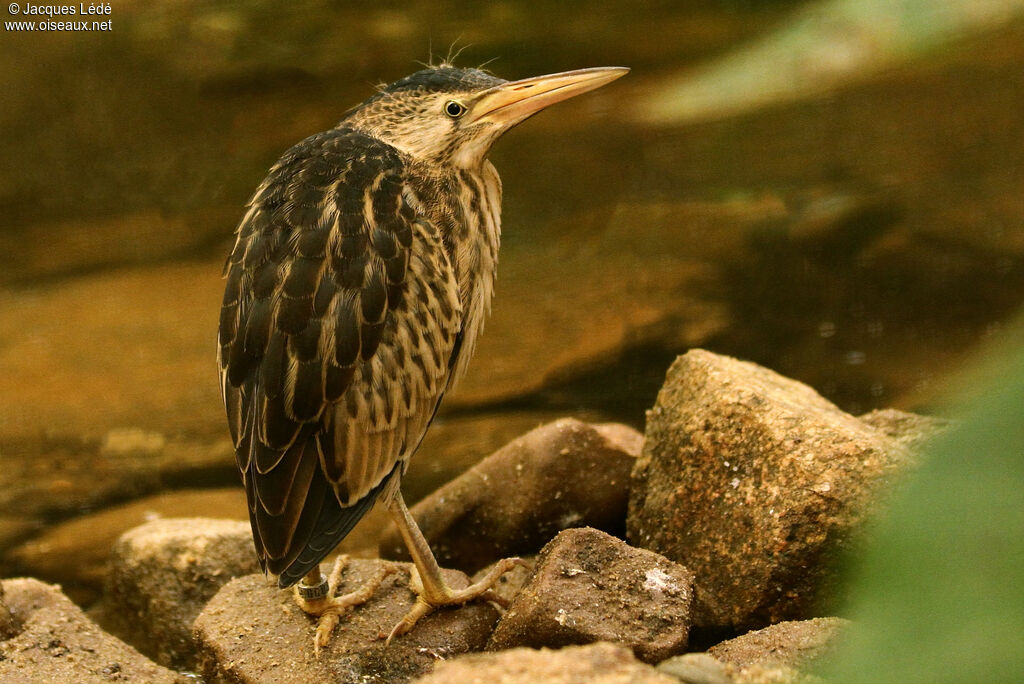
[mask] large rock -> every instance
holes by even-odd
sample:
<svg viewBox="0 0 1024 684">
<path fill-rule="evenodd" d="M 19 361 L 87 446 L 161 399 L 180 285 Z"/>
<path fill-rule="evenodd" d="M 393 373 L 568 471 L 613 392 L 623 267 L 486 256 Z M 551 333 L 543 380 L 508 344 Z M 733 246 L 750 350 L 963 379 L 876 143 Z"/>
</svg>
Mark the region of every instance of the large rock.
<svg viewBox="0 0 1024 684">
<path fill-rule="evenodd" d="M 603 641 L 615 642 L 631 648 L 639 659 L 654 663 L 686 650 L 693 590 L 693 574 L 685 568 L 655 553 L 630 547 L 620 540 L 594 529 L 585 528 L 563 531 L 543 549 L 532 577 L 518 594 L 496 628 L 488 645 L 490 651 L 522 646 L 554 647 Z"/>
<path fill-rule="evenodd" d="M 562 419 L 538 428 L 514 440 L 413 507 L 413 515 L 441 564 L 473 572 L 502 557 L 535 553 L 559 531 L 572 527 L 589 526 L 623 536 L 630 472 L 641 449 L 642 436 L 631 428 L 618 424 L 592 425 L 572 419 Z M 409 557 L 393 525 L 382 538 L 380 548 L 382 557 L 404 559 Z"/>
<path fill-rule="evenodd" d="M 807 386 L 755 365 L 695 349 L 675 361 L 648 419 L 644 453 L 633 472 L 628 526 L 630 543 L 659 552 L 695 572 L 695 626 L 745 630 L 789 618 L 809 617 L 813 607 L 834 579 L 832 561 L 865 519 L 883 484 L 909 462 L 909 453 L 900 442 L 839 409 Z"/>
<path fill-rule="evenodd" d="M 921 415 L 893 409 L 880 409 L 858 416 L 861 421 L 877 429 L 893 439 L 912 449 L 919 449 L 929 440 L 950 427 L 951 423 L 949 419 Z"/>
<path fill-rule="evenodd" d="M 111 567 L 107 582 L 105 617 L 116 631 L 145 653 L 162 664 L 180 669 L 194 666 L 192 625 L 201 610 L 223 585 L 235 577 L 260 571 L 248 522 L 199 518 L 176 518 L 153 521 L 126 532 L 116 543 L 111 554 Z"/>
<path fill-rule="evenodd" d="M 303 684 L 310 682 L 404 682 L 429 671 L 437 660 L 472 651 L 482 650 L 499 614 L 488 602 L 473 602 L 457 608 L 441 609 L 420 620 L 413 630 L 384 646 L 387 635 L 414 603 L 414 595 L 408 587 L 408 564 L 400 564 L 401 570 L 385 579 L 369 601 L 342 615 L 329 644 L 317 656 L 312 643 L 316 623 L 298 608 L 292 591 L 280 591 L 273 581 L 257 574 L 234 579 L 222 588 L 199 615 L 194 624 L 200 671 L 208 682 Z M 340 593 L 351 592 L 363 586 L 379 569 L 383 561 L 353 559 L 343 572 Z M 454 587 L 467 586 L 466 575 L 445 569 L 445 578 Z"/>
<path fill-rule="evenodd" d="M 7 555 L 7 561 L 17 573 L 59 582 L 72 599 L 83 605 L 91 603 L 100 595 L 109 569 L 111 549 L 122 533 L 154 519 L 182 516 L 197 516 L 248 520 L 244 489 L 236 487 L 208 490 L 176 490 L 147 497 L 87 514 L 52 526 L 12 549 Z M 67 558 L 75 558 L 75 563 L 68 563 Z"/>
<path fill-rule="evenodd" d="M 104 632 L 56 587 L 31 579 L 9 579 L 2 582 L 4 599 L 11 621 L 0 636 L 0 681 L 14 683 L 47 682 L 63 682 L 79 684 L 107 684 L 112 681 L 143 682 L 155 684 L 184 684 L 189 680 L 150 661 L 126 644 Z"/>
<path fill-rule="evenodd" d="M 534 684 L 541 682 L 548 684 L 679 684 L 678 680 L 661 673 L 649 665 L 638 662 L 627 648 L 607 643 L 596 643 L 584 646 L 571 646 L 558 650 L 518 648 L 492 653 L 472 654 L 437 663 L 433 672 L 417 680 L 417 684 L 448 684 L 452 682 L 463 684 Z"/>
<path fill-rule="evenodd" d="M 709 654 L 720 661 L 741 669 L 753 666 L 768 667 L 786 667 L 800 669 L 808 666 L 834 648 L 842 630 L 848 625 L 848 621 L 838 618 L 830 617 L 799 621 L 786 621 L 721 642 L 708 650 Z"/>
<path fill-rule="evenodd" d="M 55 419 L 55 426 L 38 427 L 29 434 L 4 434 L 3 468 L 0 472 L 0 511 L 30 521 L 48 522 L 140 497 L 177 485 L 193 486 L 201 481 L 207 486 L 237 484 L 231 441 L 221 429 L 206 439 L 164 436 L 161 432 L 139 428 L 116 428 L 97 434 L 81 425 L 82 433 L 68 434 L 72 424 Z M 76 387 L 74 392 L 109 394 L 86 383 Z M 86 402 L 86 411 L 101 412 L 109 407 L 106 403 Z M 155 382 L 136 389 L 141 392 L 167 389 Z M 94 419 L 101 425 L 105 421 L 91 412 L 82 422 Z M 58 410 L 66 404 L 51 401 L 48 410 Z M 174 400 L 157 393 L 168 405 Z M 42 385 L 29 383 L 39 393 Z M 59 382 L 67 385 L 69 377 L 62 377 Z M 60 393 L 62 400 L 69 400 L 69 394 Z M 122 358 L 107 349 L 112 358 Z"/>
</svg>

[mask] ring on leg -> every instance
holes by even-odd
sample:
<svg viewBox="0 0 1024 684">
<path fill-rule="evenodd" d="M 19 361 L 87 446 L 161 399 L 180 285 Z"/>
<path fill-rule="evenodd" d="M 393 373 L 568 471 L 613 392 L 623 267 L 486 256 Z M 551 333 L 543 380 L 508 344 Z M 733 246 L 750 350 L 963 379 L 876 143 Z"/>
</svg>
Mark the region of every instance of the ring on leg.
<svg viewBox="0 0 1024 684">
<path fill-rule="evenodd" d="M 341 574 L 349 563 L 350 558 L 346 553 L 337 558 L 328 578 L 324 578 L 319 569 L 315 567 L 295 588 L 295 598 L 300 608 L 306 613 L 317 618 L 317 626 L 313 641 L 315 654 L 319 657 L 320 650 L 328 644 L 331 635 L 341 616 L 351 608 L 369 600 L 386 577 L 397 570 L 392 564 L 386 564 L 379 568 L 373 577 L 362 586 L 354 591 L 339 597 L 335 595 L 341 585 Z"/>
<path fill-rule="evenodd" d="M 303 600 L 308 602 L 321 600 L 327 597 L 331 591 L 328 578 L 321 576 L 321 581 L 315 585 L 306 585 L 305 578 L 298 583 L 296 587 L 296 594 Z"/>
</svg>

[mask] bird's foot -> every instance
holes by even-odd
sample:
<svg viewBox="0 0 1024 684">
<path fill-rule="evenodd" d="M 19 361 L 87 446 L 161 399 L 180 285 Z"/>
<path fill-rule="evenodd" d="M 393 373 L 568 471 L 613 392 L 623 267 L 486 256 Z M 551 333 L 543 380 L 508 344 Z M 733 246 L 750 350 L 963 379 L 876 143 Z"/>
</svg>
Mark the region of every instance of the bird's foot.
<svg viewBox="0 0 1024 684">
<path fill-rule="evenodd" d="M 394 637 L 408 633 L 420 619 L 431 613 L 438 607 L 460 605 L 478 599 L 493 602 L 504 608 L 508 608 L 508 601 L 494 593 L 493 587 L 505 573 L 517 566 L 530 567 L 527 562 L 519 558 L 507 558 L 498 562 L 484 578 L 462 589 L 453 589 L 443 582 L 439 585 L 425 586 L 417 570 L 413 567 L 410 574 L 410 587 L 417 596 L 414 606 L 393 629 L 387 639 L 388 645 Z"/>
<path fill-rule="evenodd" d="M 395 565 L 387 564 L 379 568 L 374 576 L 357 590 L 341 596 L 334 596 L 340 584 L 342 572 L 349 562 L 349 556 L 344 554 L 338 557 L 326 582 L 326 586 L 311 587 L 301 583 L 295 587 L 296 602 L 305 613 L 318 618 L 317 627 L 314 639 L 314 650 L 318 658 L 321 649 L 326 646 L 334 629 L 338 623 L 341 616 L 351 608 L 369 600 L 386 577 L 396 571 Z"/>
</svg>

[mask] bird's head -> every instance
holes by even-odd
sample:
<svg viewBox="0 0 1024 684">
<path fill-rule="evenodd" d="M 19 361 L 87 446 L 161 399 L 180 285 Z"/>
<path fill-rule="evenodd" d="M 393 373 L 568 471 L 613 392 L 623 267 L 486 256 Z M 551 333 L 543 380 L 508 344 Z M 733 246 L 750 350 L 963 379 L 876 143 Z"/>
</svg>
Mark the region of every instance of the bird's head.
<svg viewBox="0 0 1024 684">
<path fill-rule="evenodd" d="M 481 164 L 492 144 L 506 131 L 547 106 L 599 87 L 624 75 L 630 70 L 623 67 L 591 68 L 530 78 L 509 82 L 480 70 L 441 66 L 424 69 L 382 88 L 380 92 L 349 112 L 342 123 L 368 133 L 421 160 L 469 168 Z"/>
</svg>

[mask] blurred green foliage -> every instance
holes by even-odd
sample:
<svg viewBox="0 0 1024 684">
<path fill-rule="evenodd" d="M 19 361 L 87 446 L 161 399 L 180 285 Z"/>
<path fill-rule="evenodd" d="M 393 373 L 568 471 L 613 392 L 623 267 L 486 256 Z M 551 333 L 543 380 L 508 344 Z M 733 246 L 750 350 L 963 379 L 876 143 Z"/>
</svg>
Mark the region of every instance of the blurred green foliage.
<svg viewBox="0 0 1024 684">
<path fill-rule="evenodd" d="M 1022 320 L 1001 350 L 993 351 L 981 367 L 964 376 L 964 389 L 970 397 L 951 413 L 961 417 L 958 425 L 932 442 L 926 461 L 895 496 L 866 554 L 855 563 L 851 605 L 844 613 L 855 621 L 845 644 L 825 676 L 835 682 L 1024 682 L 1024 415 L 1024 324 Z"/>
</svg>

